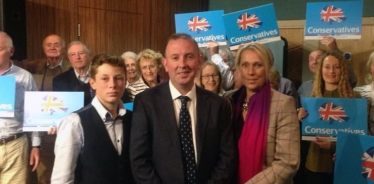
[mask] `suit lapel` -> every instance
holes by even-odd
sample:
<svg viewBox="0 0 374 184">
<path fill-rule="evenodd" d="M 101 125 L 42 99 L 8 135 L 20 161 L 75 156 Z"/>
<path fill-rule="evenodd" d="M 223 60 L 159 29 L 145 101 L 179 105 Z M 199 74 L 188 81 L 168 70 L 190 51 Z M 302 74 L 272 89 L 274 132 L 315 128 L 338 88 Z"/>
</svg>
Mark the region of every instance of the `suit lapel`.
<svg viewBox="0 0 374 184">
<path fill-rule="evenodd" d="M 69 74 L 69 78 L 68 81 L 67 81 L 72 89 L 74 89 L 81 84 L 80 83 L 80 82 L 75 73 L 74 69 L 72 68 L 68 70 Z"/>
<path fill-rule="evenodd" d="M 177 151 L 181 153 L 181 149 L 180 140 L 175 114 L 173 102 L 169 86 L 169 82 L 166 82 L 166 84 L 160 84 L 164 86 L 160 89 L 160 94 L 154 96 L 159 96 L 161 97 L 157 99 L 157 101 L 160 105 L 162 116 L 162 120 L 165 124 L 168 130 L 168 132 L 173 143 L 177 149 Z"/>
<path fill-rule="evenodd" d="M 196 132 L 195 130 L 196 136 L 197 156 L 199 163 L 202 149 L 204 143 L 204 139 L 206 126 L 208 122 L 208 118 L 210 109 L 210 104 L 208 100 L 205 100 L 208 96 L 206 92 L 202 89 L 198 87 L 196 87 L 197 104 L 196 107 L 197 118 L 196 125 Z"/>
</svg>

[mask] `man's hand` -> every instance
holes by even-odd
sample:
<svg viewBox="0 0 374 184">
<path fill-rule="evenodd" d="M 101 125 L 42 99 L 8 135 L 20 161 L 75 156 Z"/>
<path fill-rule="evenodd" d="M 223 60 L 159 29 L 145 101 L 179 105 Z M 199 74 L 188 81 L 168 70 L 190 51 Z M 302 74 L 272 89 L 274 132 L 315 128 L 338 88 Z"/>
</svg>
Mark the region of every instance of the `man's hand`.
<svg viewBox="0 0 374 184">
<path fill-rule="evenodd" d="M 57 133 L 57 128 L 56 127 L 52 127 L 48 130 L 47 134 L 48 132 L 48 135 L 53 135 Z"/>
<path fill-rule="evenodd" d="M 39 151 L 40 152 L 39 148 L 33 147 L 30 154 L 30 163 L 28 164 L 33 165 L 34 165 L 32 169 L 32 171 L 35 171 L 39 163 L 40 159 L 40 155 Z"/>
<path fill-rule="evenodd" d="M 207 50 L 208 48 L 210 52 L 210 56 L 213 56 L 214 54 L 218 54 L 219 48 L 219 46 L 217 42 L 213 40 L 211 40 L 207 47 Z"/>
<path fill-rule="evenodd" d="M 324 36 L 321 41 L 322 44 L 326 46 L 328 52 L 331 52 L 337 49 L 338 48 L 337 45 L 335 38 L 334 38 L 330 36 Z"/>
<path fill-rule="evenodd" d="M 331 141 L 326 138 L 318 137 L 315 138 L 317 139 L 311 142 L 313 142 L 317 144 L 320 148 L 327 150 L 329 150 L 331 146 Z"/>
<path fill-rule="evenodd" d="M 303 121 L 301 120 L 304 119 L 308 114 L 306 110 L 305 109 L 301 107 L 302 108 L 300 108 L 296 111 L 299 111 L 297 113 L 299 121 Z"/>
</svg>

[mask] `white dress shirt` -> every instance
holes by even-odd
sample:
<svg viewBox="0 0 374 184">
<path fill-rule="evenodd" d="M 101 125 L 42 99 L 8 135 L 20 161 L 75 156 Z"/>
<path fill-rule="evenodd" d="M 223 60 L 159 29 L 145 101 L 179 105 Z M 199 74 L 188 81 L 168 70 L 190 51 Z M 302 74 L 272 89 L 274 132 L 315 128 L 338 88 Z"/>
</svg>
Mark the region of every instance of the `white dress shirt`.
<svg viewBox="0 0 374 184">
<path fill-rule="evenodd" d="M 181 106 L 181 100 L 177 97 L 184 96 L 188 96 L 190 99 L 187 104 L 187 108 L 190 114 L 191 120 L 191 124 L 193 140 L 194 150 L 196 163 L 198 163 L 197 157 L 196 142 L 196 123 L 197 119 L 196 114 L 196 104 L 197 100 L 196 93 L 196 86 L 194 85 L 190 92 L 189 92 L 185 95 L 183 95 L 175 88 L 171 82 L 172 81 L 169 81 L 169 85 L 171 94 L 173 101 L 173 103 L 175 114 L 178 129 L 180 124 L 179 117 Z"/>
<path fill-rule="evenodd" d="M 12 61 L 10 68 L 4 72 L 0 73 L 0 76 L 14 76 L 16 81 L 15 97 L 14 110 L 14 117 L 8 118 L 0 117 L 0 139 L 7 138 L 19 133 L 23 132 L 24 101 L 25 91 L 37 91 L 37 87 L 35 82 L 31 74 L 27 71 L 13 64 Z M 31 140 L 32 146 L 40 146 L 41 142 L 40 133 L 38 132 L 33 132 L 31 135 Z"/>
<path fill-rule="evenodd" d="M 52 184 L 60 183 L 69 184 L 73 184 L 75 176 L 74 175 L 78 157 L 84 145 L 84 134 L 79 115 L 76 113 L 72 113 L 64 118 L 57 126 L 58 131 L 54 149 L 55 153 L 55 160 L 51 180 Z M 107 111 L 96 97 L 92 101 L 92 105 L 97 111 L 103 121 L 112 141 L 112 142 L 118 153 L 120 155 L 122 150 L 123 134 L 122 123 L 122 119 L 119 117 L 126 114 L 126 111 L 121 100 L 119 104 L 119 109 L 118 116 L 114 122 L 111 114 Z M 113 125 L 115 130 L 113 132 Z"/>
<path fill-rule="evenodd" d="M 78 80 L 80 80 L 82 82 L 87 84 L 89 82 L 90 74 L 89 76 L 89 71 L 88 69 L 85 75 L 81 75 L 74 69 L 75 74 Z"/>
</svg>

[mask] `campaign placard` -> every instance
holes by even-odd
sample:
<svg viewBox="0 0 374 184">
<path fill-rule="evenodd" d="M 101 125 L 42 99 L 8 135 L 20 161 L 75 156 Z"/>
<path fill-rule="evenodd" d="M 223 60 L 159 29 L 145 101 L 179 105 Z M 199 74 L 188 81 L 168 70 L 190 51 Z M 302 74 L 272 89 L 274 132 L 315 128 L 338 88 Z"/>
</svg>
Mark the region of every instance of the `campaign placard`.
<svg viewBox="0 0 374 184">
<path fill-rule="evenodd" d="M 252 42 L 258 42 L 263 43 L 275 41 L 280 39 L 278 26 L 273 4 L 269 4 L 227 14 L 223 16 L 224 25 L 225 25 L 228 43 L 231 49 L 237 49 L 241 43 L 242 44 Z"/>
<path fill-rule="evenodd" d="M 124 106 L 126 110 L 133 111 L 133 102 L 127 102 L 129 103 L 124 103 Z"/>
<path fill-rule="evenodd" d="M 54 126 L 58 123 L 65 117 L 71 113 L 83 107 L 84 103 L 84 92 L 25 92 L 24 114 L 23 131 L 49 131 L 50 127 Z"/>
<path fill-rule="evenodd" d="M 222 16 L 225 12 L 222 10 L 217 10 L 215 11 L 198 12 L 179 14 L 175 14 L 175 24 L 177 33 L 186 33 L 192 36 L 196 41 L 200 47 L 206 47 L 211 40 L 217 41 L 219 45 L 226 45 L 226 33 L 225 28 L 223 24 Z"/>
<path fill-rule="evenodd" d="M 368 130 L 368 124 L 367 117 L 368 119 L 367 106 L 367 99 L 361 98 L 302 98 L 302 107 L 306 110 L 308 114 L 302 121 L 302 139 L 305 140 L 315 139 L 314 136 L 321 136 L 336 137 L 339 132 L 345 132 L 366 135 Z"/>
<path fill-rule="evenodd" d="M 373 173 L 374 165 L 374 137 L 372 136 L 354 134 L 338 132 L 336 152 L 334 174 L 334 184 L 374 184 L 374 171 Z"/>
<path fill-rule="evenodd" d="M 14 76 L 0 76 L 0 117 L 14 117 L 15 99 L 16 82 Z"/>
<path fill-rule="evenodd" d="M 359 1 L 347 1 L 327 2 L 323 2 L 307 3 L 306 20 L 305 28 L 304 30 L 305 40 L 320 40 L 324 36 L 330 35 L 337 39 L 360 39 L 362 30 L 362 23 L 363 1 L 357 0 Z"/>
</svg>

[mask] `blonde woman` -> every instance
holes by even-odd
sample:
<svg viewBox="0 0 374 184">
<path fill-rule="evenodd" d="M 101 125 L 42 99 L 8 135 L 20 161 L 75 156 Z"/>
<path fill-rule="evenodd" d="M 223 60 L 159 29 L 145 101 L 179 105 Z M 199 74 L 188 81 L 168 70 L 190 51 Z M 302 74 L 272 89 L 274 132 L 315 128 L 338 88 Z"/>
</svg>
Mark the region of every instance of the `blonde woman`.
<svg viewBox="0 0 374 184">
<path fill-rule="evenodd" d="M 370 113 L 369 114 L 369 131 L 370 135 L 374 135 L 374 107 L 373 109 L 374 103 L 374 57 L 374 52 L 372 52 L 369 57 L 367 64 L 368 75 L 366 76 L 365 81 L 367 84 L 367 85 L 359 87 L 354 88 L 354 90 L 358 92 L 363 97 L 368 99 L 368 108 Z"/>
<path fill-rule="evenodd" d="M 199 82 L 202 88 L 207 89 L 205 90 L 211 91 L 222 96 L 223 96 L 225 92 L 222 87 L 222 78 L 221 74 L 217 65 L 210 61 L 207 61 L 202 65 L 198 75 L 199 77 Z"/>
<path fill-rule="evenodd" d="M 134 99 L 137 94 L 147 89 L 155 86 L 161 82 L 162 81 L 159 75 L 158 74 L 160 70 L 162 67 L 162 54 L 158 52 L 156 52 L 150 49 L 145 49 L 138 54 L 136 62 L 136 66 L 137 70 L 141 75 L 141 82 L 140 80 L 128 86 L 127 89 L 129 93 L 130 98 Z"/>
<path fill-rule="evenodd" d="M 236 138 L 239 152 L 238 183 L 280 183 L 287 184 L 292 183 L 292 178 L 296 174 L 299 164 L 300 153 L 299 150 L 300 142 L 299 123 L 297 117 L 295 103 L 294 99 L 275 90 L 270 88 L 269 73 L 274 61 L 271 51 L 263 45 L 259 44 L 247 45 L 240 49 L 237 55 L 235 63 L 236 69 L 240 74 L 243 86 L 233 93 L 226 94 L 232 103 L 233 115 L 232 123 L 233 121 L 234 134 Z"/>
</svg>

